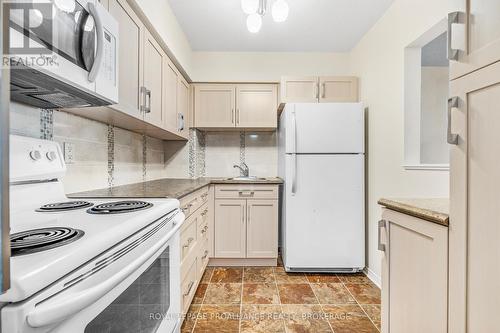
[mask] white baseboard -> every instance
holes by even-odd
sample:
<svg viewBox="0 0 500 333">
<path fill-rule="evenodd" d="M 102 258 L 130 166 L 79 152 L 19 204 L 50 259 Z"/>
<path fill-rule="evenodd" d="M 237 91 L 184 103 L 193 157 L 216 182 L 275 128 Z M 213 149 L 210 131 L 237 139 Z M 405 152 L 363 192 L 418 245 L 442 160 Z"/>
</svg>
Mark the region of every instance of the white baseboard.
<svg viewBox="0 0 500 333">
<path fill-rule="evenodd" d="M 365 275 L 375 284 L 380 288 L 381 288 L 381 277 L 375 273 L 367 267 L 364 270 Z"/>
</svg>

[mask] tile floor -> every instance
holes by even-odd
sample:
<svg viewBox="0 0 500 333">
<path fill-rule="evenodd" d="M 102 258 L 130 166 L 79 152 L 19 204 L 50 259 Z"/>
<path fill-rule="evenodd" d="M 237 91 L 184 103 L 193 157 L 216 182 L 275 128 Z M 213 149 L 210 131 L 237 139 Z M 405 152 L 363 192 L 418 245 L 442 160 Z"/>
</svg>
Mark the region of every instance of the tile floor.
<svg viewBox="0 0 500 333">
<path fill-rule="evenodd" d="M 182 333 L 371 333 L 380 332 L 380 290 L 363 274 L 350 275 L 286 273 L 282 267 L 260 267 L 236 268 L 219 267 L 206 269 L 182 328 Z"/>
</svg>

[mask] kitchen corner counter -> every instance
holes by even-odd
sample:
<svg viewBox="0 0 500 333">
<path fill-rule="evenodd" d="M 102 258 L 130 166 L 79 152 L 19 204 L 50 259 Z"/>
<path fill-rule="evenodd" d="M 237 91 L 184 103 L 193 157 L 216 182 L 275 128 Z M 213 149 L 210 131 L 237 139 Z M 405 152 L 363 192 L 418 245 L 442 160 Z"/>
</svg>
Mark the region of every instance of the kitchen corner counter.
<svg viewBox="0 0 500 333">
<path fill-rule="evenodd" d="M 449 226 L 449 199 L 445 198 L 413 199 L 385 199 L 383 198 L 378 201 L 378 204 L 395 211 L 445 226 Z"/>
<path fill-rule="evenodd" d="M 245 181 L 223 178 L 206 178 L 188 179 L 172 179 L 168 178 L 112 187 L 69 194 L 68 198 L 174 198 L 179 199 L 204 187 L 210 184 L 280 184 L 284 182 L 279 178 L 272 178 L 258 179 L 249 181 Z"/>
</svg>

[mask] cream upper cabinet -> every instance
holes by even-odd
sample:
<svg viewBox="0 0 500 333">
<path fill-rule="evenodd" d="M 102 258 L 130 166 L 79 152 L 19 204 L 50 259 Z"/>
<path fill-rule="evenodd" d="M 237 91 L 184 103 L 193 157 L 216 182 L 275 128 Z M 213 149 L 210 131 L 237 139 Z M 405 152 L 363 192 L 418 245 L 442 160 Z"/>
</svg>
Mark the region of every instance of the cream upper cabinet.
<svg viewBox="0 0 500 333">
<path fill-rule="evenodd" d="M 281 84 L 281 103 L 295 103 L 299 102 L 310 103 L 318 102 L 318 97 L 319 91 L 318 82 L 319 78 L 315 76 L 307 77 L 287 77 L 282 77 Z"/>
<path fill-rule="evenodd" d="M 450 222 L 451 220 L 449 257 L 450 263 L 449 295 L 450 313 L 449 320 L 451 332 L 467 333 L 484 332 L 499 332 L 498 313 L 500 294 L 500 284 L 498 278 L 500 271 L 499 259 L 500 247 L 499 237 L 500 233 L 500 225 L 498 221 L 500 214 L 500 194 L 498 190 L 500 183 L 498 144 L 500 140 L 500 61 L 451 82 L 450 93 L 452 97 L 449 104 L 451 118 L 450 145 L 451 149 L 450 172 Z"/>
<path fill-rule="evenodd" d="M 467 11 L 465 15 L 461 12 L 459 15 L 449 14 L 449 22 L 452 28 L 449 32 L 452 41 L 459 43 L 450 46 L 460 51 L 457 52 L 451 51 L 452 55 L 456 54 L 456 61 L 452 61 L 450 65 L 450 77 L 454 79 L 481 68 L 500 60 L 500 1 L 496 0 L 468 0 Z"/>
<path fill-rule="evenodd" d="M 337 77 L 331 76 L 329 77 L 283 77 L 281 81 L 281 103 L 309 103 L 354 102 L 358 102 L 359 98 L 358 93 L 358 78 L 348 76 L 344 77 L 341 76 Z"/>
<path fill-rule="evenodd" d="M 379 225 L 381 237 L 380 243 L 385 248 L 383 253 L 382 270 L 382 333 L 419 333 L 424 332 L 447 333 L 447 317 L 448 241 L 448 232 L 447 227 L 399 213 L 384 208 L 383 219 Z M 472 332 L 493 332 L 493 330 L 473 330 Z"/>
<path fill-rule="evenodd" d="M 181 75 L 179 75 L 177 86 L 177 108 L 178 128 L 180 135 L 187 138 L 189 133 L 189 124 L 190 120 L 189 118 L 190 114 L 189 110 L 190 104 L 190 87 L 187 81 L 183 79 Z"/>
<path fill-rule="evenodd" d="M 163 66 L 166 59 L 166 55 L 163 50 L 150 33 L 146 29 L 145 33 L 144 60 L 144 79 L 143 83 L 144 105 L 144 120 L 159 127 L 163 127 Z"/>
<path fill-rule="evenodd" d="M 236 88 L 236 127 L 257 128 L 277 128 L 277 117 L 278 97 L 277 86 L 272 84 L 261 84 L 253 85 L 250 84 L 246 85 L 238 85 Z"/>
<path fill-rule="evenodd" d="M 209 85 L 195 85 L 195 126 L 201 128 L 214 128 L 235 127 L 235 89 L 234 85 L 220 85 L 213 84 Z"/>
<path fill-rule="evenodd" d="M 278 240 L 278 224 L 275 222 L 278 221 L 278 200 L 247 200 L 247 258 L 277 258 Z"/>
<path fill-rule="evenodd" d="M 326 103 L 333 102 L 356 102 L 359 100 L 358 93 L 358 79 L 355 77 L 319 77 L 319 90 L 320 88 L 319 101 Z"/>
<path fill-rule="evenodd" d="M 222 258 L 244 258 L 246 255 L 246 200 L 215 200 L 215 257 Z"/>
<path fill-rule="evenodd" d="M 119 24 L 119 32 L 120 36 L 126 36 L 126 38 L 120 38 L 119 49 L 119 103 L 116 107 L 122 111 L 137 118 L 142 119 L 143 115 L 141 111 L 142 99 L 141 88 L 143 85 L 143 38 L 144 26 L 138 17 L 128 4 L 126 0 L 109 0 L 109 11 Z"/>
<path fill-rule="evenodd" d="M 165 64 L 164 77 L 164 94 L 165 98 L 164 111 L 164 127 L 173 132 L 177 132 L 178 129 L 177 124 L 178 91 L 178 83 L 179 75 L 176 69 L 173 64 L 168 59 Z"/>
</svg>

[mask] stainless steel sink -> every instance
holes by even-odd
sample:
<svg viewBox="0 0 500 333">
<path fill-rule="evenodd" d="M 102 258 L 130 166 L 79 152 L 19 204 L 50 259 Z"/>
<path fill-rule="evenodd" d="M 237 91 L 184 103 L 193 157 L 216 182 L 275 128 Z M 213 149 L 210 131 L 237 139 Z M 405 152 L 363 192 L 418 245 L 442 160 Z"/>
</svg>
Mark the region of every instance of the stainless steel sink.
<svg viewBox="0 0 500 333">
<path fill-rule="evenodd" d="M 226 178 L 226 180 L 243 181 L 262 181 L 267 179 L 265 178 L 264 178 L 253 176 L 239 176 L 241 177 Z"/>
</svg>

